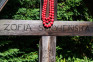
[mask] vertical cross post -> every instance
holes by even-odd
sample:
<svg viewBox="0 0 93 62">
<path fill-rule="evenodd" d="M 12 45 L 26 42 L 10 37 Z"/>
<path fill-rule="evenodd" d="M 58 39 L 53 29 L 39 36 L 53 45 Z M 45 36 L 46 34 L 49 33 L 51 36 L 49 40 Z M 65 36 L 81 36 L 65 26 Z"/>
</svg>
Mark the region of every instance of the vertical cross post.
<svg viewBox="0 0 93 62">
<path fill-rule="evenodd" d="M 39 62 L 55 62 L 56 60 L 56 36 L 42 36 L 42 37 L 39 43 L 40 47 L 39 45 Z M 54 10 L 55 14 L 54 12 L 55 17 L 54 15 L 55 19 L 53 20 L 57 20 L 57 0 L 55 0 L 54 5 L 55 3 L 54 7 L 55 5 Z M 40 3 L 40 13 L 41 15 L 42 13 L 43 0 L 41 0 Z M 50 16 L 49 15 L 49 0 L 48 1 L 47 10 L 46 17 Z M 40 19 L 42 16 L 40 15 Z"/>
</svg>

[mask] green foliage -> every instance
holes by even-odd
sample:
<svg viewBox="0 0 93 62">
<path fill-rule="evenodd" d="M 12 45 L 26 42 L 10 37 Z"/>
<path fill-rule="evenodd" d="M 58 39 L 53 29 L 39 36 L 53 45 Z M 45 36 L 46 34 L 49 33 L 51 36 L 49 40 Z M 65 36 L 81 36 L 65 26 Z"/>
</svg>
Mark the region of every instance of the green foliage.
<svg viewBox="0 0 93 62">
<path fill-rule="evenodd" d="M 13 16 L 14 20 L 15 19 L 28 20 L 32 20 L 39 19 L 39 9 L 32 9 L 20 8 L 16 14 L 16 15 Z"/>
<path fill-rule="evenodd" d="M 3 12 L 0 12 L 0 19 L 16 19 L 29 20 L 33 20 L 31 19 L 35 20 L 40 19 L 40 10 L 39 9 L 40 5 L 39 2 L 40 4 L 39 0 L 17 0 L 15 1 L 9 0 L 9 2 L 8 2 L 6 7 L 1 11 Z M 7 11 L 6 12 L 6 10 L 7 10 Z"/>
<path fill-rule="evenodd" d="M 11 49 L 3 53 L 0 53 L 1 59 L 0 57 L 0 61 L 4 62 L 2 61 L 6 62 L 10 62 L 8 61 L 13 62 L 34 62 L 38 61 L 38 57 L 37 52 L 32 52 L 27 54 L 23 53 L 25 54 L 19 57 L 17 57 L 17 54 L 21 54 L 19 51 L 19 49 Z"/>
<path fill-rule="evenodd" d="M 1 44 L 0 49 L 0 62 L 2 61 L 3 62 L 37 62 L 38 60 L 38 54 L 37 49 L 38 51 L 38 45 L 34 45 L 38 43 L 36 42 L 40 39 L 36 37 L 29 37 L 31 38 L 27 37 L 6 37 L 4 38 L 0 38 L 0 44 L 1 42 L 0 46 Z M 5 39 L 6 39 L 6 41 L 1 41 Z M 35 39 L 37 40 L 34 40 Z M 5 43 L 6 42 L 8 43 Z"/>
<path fill-rule="evenodd" d="M 74 58 L 68 57 L 68 59 L 62 58 L 62 56 L 59 57 L 56 57 L 56 62 L 93 62 L 92 60 L 86 57 L 84 57 L 83 59 L 72 57 Z"/>
<path fill-rule="evenodd" d="M 38 62 L 38 48 L 39 38 L 41 37 L 33 37 L 29 36 L 23 37 L 25 36 L 21 37 L 17 37 L 11 36 L 9 37 L 0 37 L 0 62 Z M 56 62 L 93 62 L 93 37 L 86 37 L 74 36 L 72 37 L 58 37 L 56 51 L 57 51 L 56 54 Z M 40 8 L 39 10 L 40 6 L 40 0 L 14 0 L 16 1 L 12 0 L 9 0 L 9 1 L 2 11 L 0 13 L 0 19 L 13 19 L 30 20 L 39 20 L 40 18 Z M 86 5 L 83 0 L 58 0 L 57 13 L 57 19 L 59 20 L 66 21 L 64 20 L 74 21 L 72 20 L 79 21 L 93 21 L 92 15 L 90 14 L 89 10 L 86 6 Z"/>
<path fill-rule="evenodd" d="M 58 20 L 65 20 L 74 21 L 72 20 L 77 21 L 92 21 L 93 20 L 91 15 L 89 15 L 88 9 L 85 5 L 83 1 L 84 0 L 65 0 L 67 1 L 63 1 L 58 4 L 58 13 L 57 11 Z"/>
<path fill-rule="evenodd" d="M 9 58 L 9 56 L 12 56 L 18 53 L 19 49 L 8 49 L 8 50 L 2 53 L 0 53 L 0 57 L 4 58 L 3 57 Z"/>
<path fill-rule="evenodd" d="M 24 7 L 33 9 L 31 8 L 38 8 L 40 4 L 39 5 L 40 1 L 41 0 L 20 0 L 20 4 Z"/>
</svg>

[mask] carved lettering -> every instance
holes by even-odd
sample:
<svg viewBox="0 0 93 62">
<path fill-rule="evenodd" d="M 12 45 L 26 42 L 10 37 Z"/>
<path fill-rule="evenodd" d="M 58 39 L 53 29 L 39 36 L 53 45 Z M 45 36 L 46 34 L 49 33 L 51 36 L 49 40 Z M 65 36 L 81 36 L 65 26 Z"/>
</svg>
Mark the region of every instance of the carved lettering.
<svg viewBox="0 0 93 62">
<path fill-rule="evenodd" d="M 20 29 L 22 26 L 22 24 L 18 24 L 18 29 L 16 30 L 20 30 Z"/>
<path fill-rule="evenodd" d="M 90 31 L 89 26 L 86 26 L 85 32 L 86 31 Z"/>
<path fill-rule="evenodd" d="M 25 30 L 25 31 L 29 30 L 32 31 L 32 29 L 30 25 L 31 24 L 27 24 Z"/>
<path fill-rule="evenodd" d="M 90 31 L 90 29 L 88 25 L 80 25 L 82 26 L 78 25 L 57 25 L 59 26 L 54 25 L 50 28 L 46 29 L 48 28 L 45 28 L 41 25 L 39 25 L 37 30 L 39 31 L 43 31 L 56 32 L 85 32 Z M 21 30 L 26 31 L 30 31 L 28 30 L 32 31 L 33 30 L 34 32 L 34 28 L 32 28 L 30 24 L 4 24 L 5 28 L 3 29 L 7 31 L 12 31 L 10 30 L 15 31 L 17 31 L 15 30 L 20 31 Z M 35 28 L 35 30 L 36 30 L 36 29 Z"/>
<path fill-rule="evenodd" d="M 42 31 L 44 30 L 42 25 L 39 25 L 39 29 L 37 30 Z"/>
<path fill-rule="evenodd" d="M 3 24 L 7 27 L 4 28 L 4 30 L 9 31 L 11 30 L 9 29 L 8 28 L 10 24 Z"/>
<path fill-rule="evenodd" d="M 17 25 L 15 24 L 13 24 L 9 27 L 12 27 L 10 29 L 14 31 L 17 30 Z"/>
</svg>

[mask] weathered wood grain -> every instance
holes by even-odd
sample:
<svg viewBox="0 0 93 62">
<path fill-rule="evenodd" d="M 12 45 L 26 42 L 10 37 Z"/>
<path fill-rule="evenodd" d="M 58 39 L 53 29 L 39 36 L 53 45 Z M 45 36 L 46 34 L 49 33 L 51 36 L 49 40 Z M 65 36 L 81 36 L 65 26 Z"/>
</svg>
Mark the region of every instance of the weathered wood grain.
<svg viewBox="0 0 93 62">
<path fill-rule="evenodd" d="M 39 42 L 39 46 L 40 44 L 39 49 L 39 62 L 55 62 L 56 52 L 56 36 L 42 36 L 41 40 Z M 48 1 L 47 10 L 46 17 L 50 16 L 49 15 L 49 0 Z M 42 13 L 42 8 L 43 0 L 41 0 L 41 8 L 40 12 Z M 55 13 L 55 21 L 57 17 L 56 16 L 57 16 L 56 11 Z M 56 6 L 55 8 L 56 10 L 55 11 L 57 10 Z M 40 15 L 40 17 L 41 17 L 41 16 Z"/>
<path fill-rule="evenodd" d="M 41 36 L 93 36 L 93 22 L 89 22 L 77 21 L 55 21 L 53 26 L 49 29 L 45 29 L 42 24 L 42 21 L 34 20 L 35 21 L 29 20 L 0 20 L 0 35 L 19 35 L 17 36 L 23 35 L 27 35 L 34 36 L 32 35 Z"/>
<path fill-rule="evenodd" d="M 39 62 L 55 62 L 56 52 L 56 36 L 42 36 L 42 40 L 41 38 L 39 49 L 40 47 L 39 51 L 40 55 Z"/>
<path fill-rule="evenodd" d="M 0 12 L 2 9 L 8 1 L 9 0 L 0 0 Z"/>
</svg>

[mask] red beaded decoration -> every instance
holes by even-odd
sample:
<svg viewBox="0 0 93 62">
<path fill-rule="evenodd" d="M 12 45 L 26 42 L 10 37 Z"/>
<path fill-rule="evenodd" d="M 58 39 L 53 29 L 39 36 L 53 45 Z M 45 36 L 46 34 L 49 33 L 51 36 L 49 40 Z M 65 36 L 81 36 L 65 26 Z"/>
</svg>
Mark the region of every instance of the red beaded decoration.
<svg viewBox="0 0 93 62">
<path fill-rule="evenodd" d="M 52 26 L 54 21 L 54 0 L 49 0 L 49 15 L 46 19 L 46 11 L 48 0 L 44 0 L 42 11 L 42 18 L 44 27 L 48 28 Z"/>
</svg>

